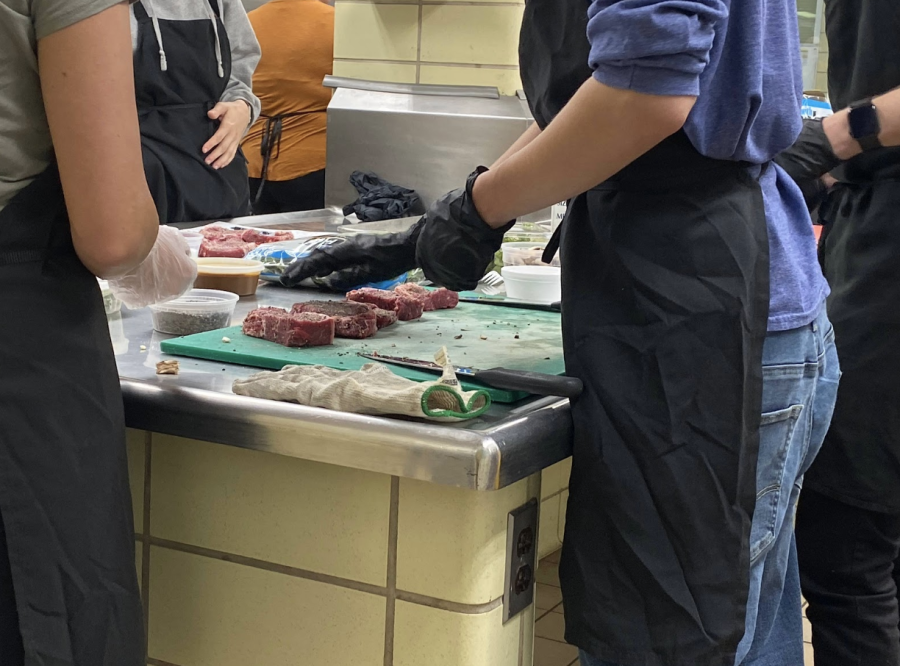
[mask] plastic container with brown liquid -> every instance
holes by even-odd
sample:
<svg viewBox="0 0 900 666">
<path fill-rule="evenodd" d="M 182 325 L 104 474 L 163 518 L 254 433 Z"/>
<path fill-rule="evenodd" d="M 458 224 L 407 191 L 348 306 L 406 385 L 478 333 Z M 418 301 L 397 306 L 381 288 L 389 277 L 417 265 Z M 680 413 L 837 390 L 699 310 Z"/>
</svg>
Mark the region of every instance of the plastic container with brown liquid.
<svg viewBox="0 0 900 666">
<path fill-rule="evenodd" d="M 254 295 L 257 290 L 263 266 L 262 262 L 235 258 L 214 258 L 197 258 L 198 270 L 198 276 L 194 284 L 196 289 L 210 289 L 230 292 L 242 296 Z"/>
</svg>

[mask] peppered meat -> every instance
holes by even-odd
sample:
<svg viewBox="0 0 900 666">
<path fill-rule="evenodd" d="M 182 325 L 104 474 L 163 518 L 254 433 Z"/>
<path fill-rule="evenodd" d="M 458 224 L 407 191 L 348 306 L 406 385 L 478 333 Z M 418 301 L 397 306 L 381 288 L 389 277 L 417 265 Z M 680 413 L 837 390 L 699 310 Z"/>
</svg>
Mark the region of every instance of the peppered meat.
<svg viewBox="0 0 900 666">
<path fill-rule="evenodd" d="M 346 297 L 349 301 L 372 304 L 381 309 L 395 311 L 399 298 L 398 294 L 391 291 L 373 288 L 362 288 L 348 293 Z"/>
<path fill-rule="evenodd" d="M 244 321 L 242 328 L 244 334 L 253 337 L 260 338 L 289 347 L 300 347 L 323 346 L 333 344 L 335 333 L 335 318 L 317 313 L 290 313 L 280 308 L 266 307 L 257 309 L 248 314 Z"/>
<path fill-rule="evenodd" d="M 198 254 L 199 257 L 216 257 L 239 258 L 245 257 L 247 253 L 258 246 L 254 243 L 246 243 L 238 239 L 217 240 L 207 239 L 201 242 Z"/>
<path fill-rule="evenodd" d="M 292 312 L 296 313 L 309 312 L 327 315 L 335 318 L 335 333 L 337 337 L 353 339 L 363 339 L 373 336 L 378 330 L 376 313 L 365 304 L 342 301 L 311 301 L 294 304 Z"/>
<path fill-rule="evenodd" d="M 459 293 L 444 288 L 440 288 L 429 293 L 429 300 L 433 310 L 451 309 L 456 308 L 459 303 Z"/>
</svg>

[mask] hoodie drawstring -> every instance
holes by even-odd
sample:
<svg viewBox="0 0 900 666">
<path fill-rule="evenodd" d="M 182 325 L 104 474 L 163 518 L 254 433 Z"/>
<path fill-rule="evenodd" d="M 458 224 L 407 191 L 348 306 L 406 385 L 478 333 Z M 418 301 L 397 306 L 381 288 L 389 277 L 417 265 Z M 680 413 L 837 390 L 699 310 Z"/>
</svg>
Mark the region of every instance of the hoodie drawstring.
<svg viewBox="0 0 900 666">
<path fill-rule="evenodd" d="M 212 21 L 216 44 L 216 54 L 218 71 L 218 75 L 220 78 L 224 78 L 224 71 L 221 47 L 221 43 L 218 30 L 218 19 L 207 2 L 207 11 Z M 220 0 L 216 0 L 218 4 L 220 13 L 222 12 L 222 6 Z"/>
<path fill-rule="evenodd" d="M 151 19 L 152 23 L 159 47 L 160 67 L 163 72 L 167 71 L 167 59 L 163 44 L 159 21 L 155 8 L 153 4 L 152 0 L 145 0 L 152 13 Z"/>
</svg>

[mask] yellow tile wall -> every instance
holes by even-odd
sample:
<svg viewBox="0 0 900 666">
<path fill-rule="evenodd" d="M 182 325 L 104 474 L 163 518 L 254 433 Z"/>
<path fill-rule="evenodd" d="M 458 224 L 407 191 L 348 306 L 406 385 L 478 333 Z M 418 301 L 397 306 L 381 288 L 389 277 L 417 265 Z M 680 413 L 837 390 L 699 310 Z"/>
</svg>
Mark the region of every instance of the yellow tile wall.
<svg viewBox="0 0 900 666">
<path fill-rule="evenodd" d="M 376 585 L 385 586 L 390 504 L 390 476 L 225 446 L 154 434 L 151 469 L 151 536 Z"/>
<path fill-rule="evenodd" d="M 477 3 L 464 0 L 336 0 L 334 71 L 336 75 L 390 82 L 496 86 L 504 95 L 512 95 L 522 86 L 518 71 L 518 39 L 524 6 L 524 0 L 483 0 Z"/>
<path fill-rule="evenodd" d="M 384 666 L 385 601 L 381 597 L 221 561 L 155 547 L 151 550 L 149 657 L 163 662 L 185 666 L 284 666 L 291 664 L 306 666 Z"/>
</svg>

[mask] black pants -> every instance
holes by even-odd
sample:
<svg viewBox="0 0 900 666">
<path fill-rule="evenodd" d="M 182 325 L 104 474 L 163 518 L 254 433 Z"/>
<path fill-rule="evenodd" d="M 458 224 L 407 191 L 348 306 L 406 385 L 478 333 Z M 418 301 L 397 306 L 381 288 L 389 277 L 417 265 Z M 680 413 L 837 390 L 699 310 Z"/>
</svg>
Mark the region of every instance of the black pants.
<svg viewBox="0 0 900 666">
<path fill-rule="evenodd" d="M 24 662 L 23 650 L 9 560 L 5 530 L 1 513 L 0 516 L 0 666 L 21 666 Z"/>
<path fill-rule="evenodd" d="M 253 202 L 253 215 L 268 214 L 297 211 L 314 210 L 324 208 L 325 180 L 325 170 L 320 170 L 292 180 L 284 181 L 266 181 L 260 201 L 256 202 L 256 197 L 262 182 L 261 179 L 250 178 L 251 201 Z"/>
<path fill-rule="evenodd" d="M 880 513 L 857 508 L 807 489 L 801 495 L 797 514 L 796 535 L 803 592 L 809 604 L 807 615 L 813 628 L 813 644 L 816 666 L 900 666 L 900 611 L 898 607 L 898 583 L 900 579 L 900 514 Z"/>
</svg>

